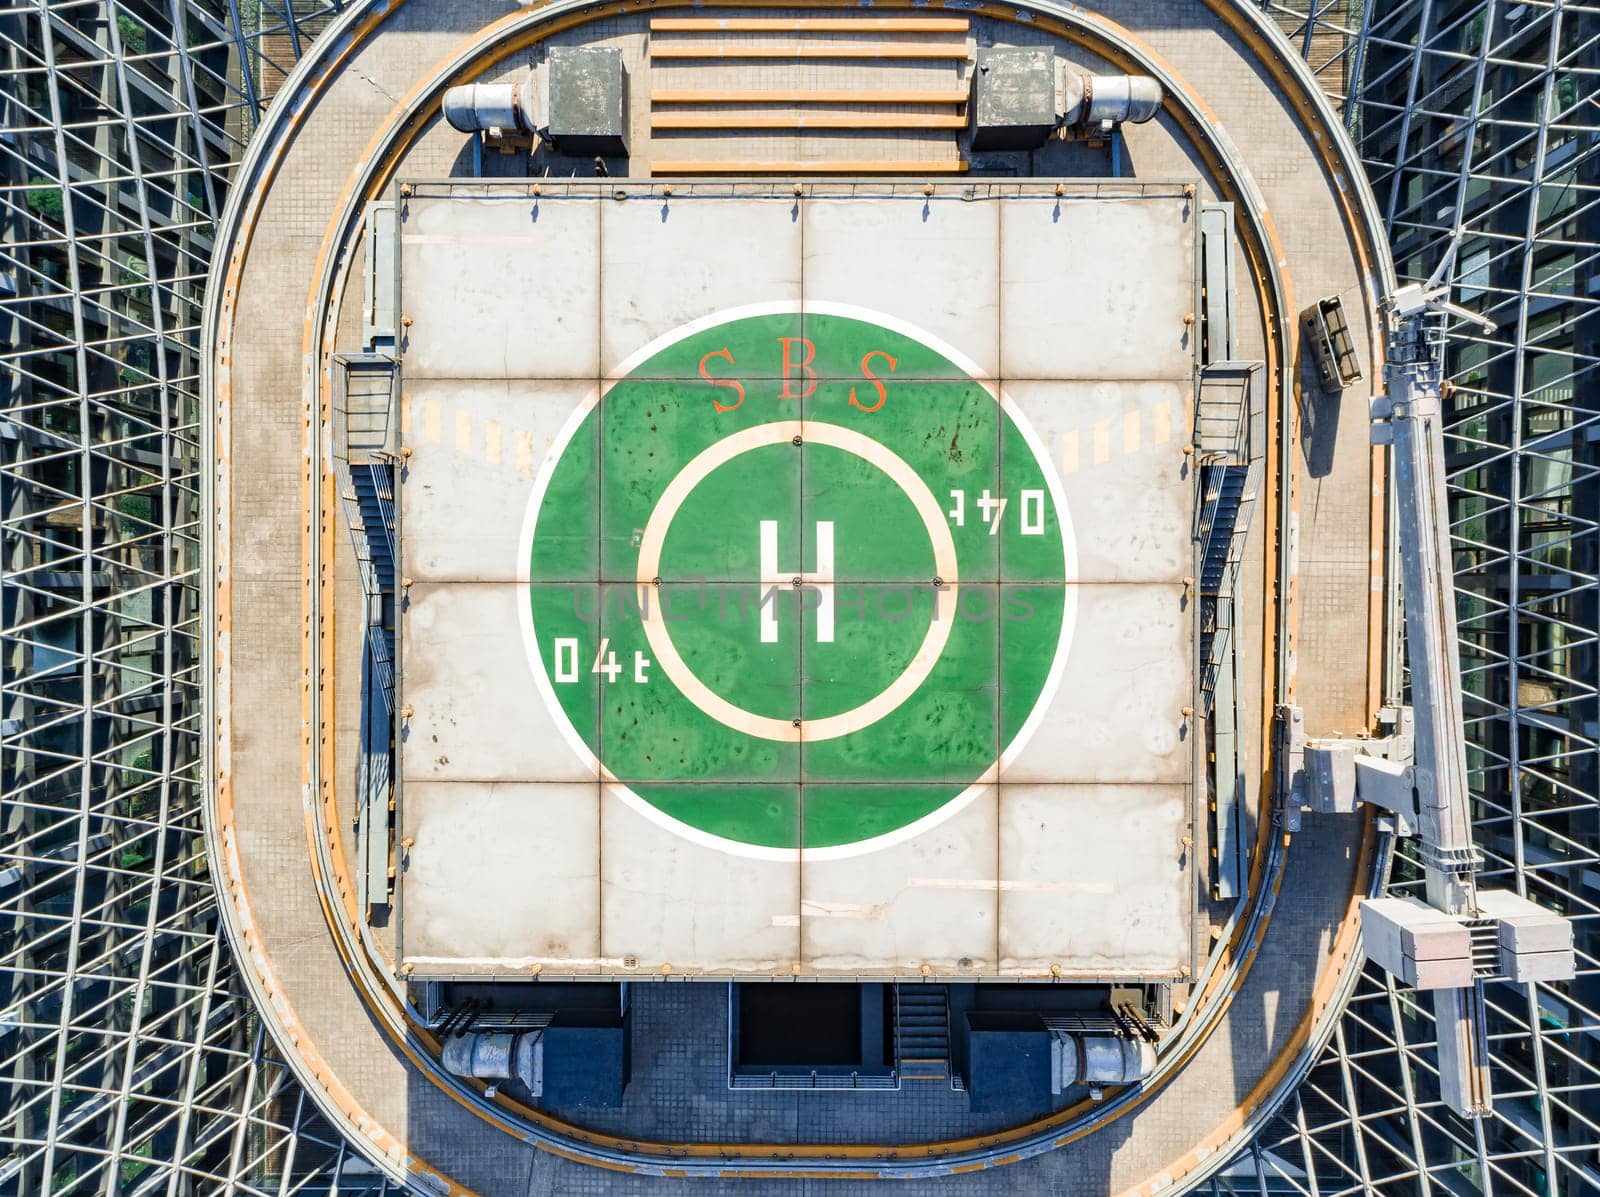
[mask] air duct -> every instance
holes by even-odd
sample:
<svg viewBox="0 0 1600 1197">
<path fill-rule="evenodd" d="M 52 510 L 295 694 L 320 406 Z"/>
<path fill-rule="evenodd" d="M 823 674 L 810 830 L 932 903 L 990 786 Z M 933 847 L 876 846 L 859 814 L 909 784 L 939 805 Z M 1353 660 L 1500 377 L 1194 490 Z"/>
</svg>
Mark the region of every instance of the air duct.
<svg viewBox="0 0 1600 1197">
<path fill-rule="evenodd" d="M 444 1042 L 441 1057 L 444 1067 L 455 1076 L 488 1080 L 491 1092 L 497 1088 L 500 1081 L 516 1079 L 534 1096 L 541 1096 L 543 1088 L 543 1048 L 541 1032 L 520 1033 L 476 1032 L 450 1036 Z"/>
<path fill-rule="evenodd" d="M 1163 94 L 1159 82 L 1152 77 L 1143 75 L 1092 75 L 1066 70 L 1062 82 L 1060 116 L 1062 125 L 1107 130 L 1120 123 L 1141 123 L 1149 120 L 1160 110 Z"/>
<path fill-rule="evenodd" d="M 1097 1101 L 1103 1088 L 1130 1084 L 1148 1077 L 1155 1067 L 1156 1055 L 1154 1047 L 1147 1040 L 1112 1034 L 1088 1034 L 1052 1029 L 1051 1034 L 1053 1092 L 1058 1094 L 1075 1085 L 1086 1086 Z"/>
<path fill-rule="evenodd" d="M 538 129 L 539 117 L 534 105 L 535 91 L 531 75 L 524 83 L 497 83 L 464 85 L 449 88 L 444 95 L 442 107 L 445 118 L 452 128 L 465 133 L 482 131 L 496 133 L 522 132 L 531 133 Z"/>
</svg>

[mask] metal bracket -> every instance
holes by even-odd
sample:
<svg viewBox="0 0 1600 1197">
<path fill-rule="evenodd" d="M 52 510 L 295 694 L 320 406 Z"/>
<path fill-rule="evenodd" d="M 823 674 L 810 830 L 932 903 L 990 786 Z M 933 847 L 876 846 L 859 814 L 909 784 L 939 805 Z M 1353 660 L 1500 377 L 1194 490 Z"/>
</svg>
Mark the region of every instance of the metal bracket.
<svg viewBox="0 0 1600 1197">
<path fill-rule="evenodd" d="M 1280 766 L 1278 822 L 1291 832 L 1299 830 L 1303 810 L 1326 814 L 1355 813 L 1358 802 L 1376 806 L 1394 819 L 1396 834 L 1414 836 L 1418 826 L 1418 803 L 1412 762 L 1415 746 L 1410 707 L 1389 710 L 1393 735 L 1379 738 L 1313 738 L 1305 736 L 1303 715 L 1298 705 L 1279 708 Z"/>
</svg>

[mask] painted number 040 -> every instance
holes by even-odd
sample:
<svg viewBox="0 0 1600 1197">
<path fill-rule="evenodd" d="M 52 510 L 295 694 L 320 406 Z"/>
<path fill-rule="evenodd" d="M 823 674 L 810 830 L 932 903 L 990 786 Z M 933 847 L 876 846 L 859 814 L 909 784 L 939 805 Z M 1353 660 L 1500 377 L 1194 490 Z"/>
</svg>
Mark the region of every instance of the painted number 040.
<svg viewBox="0 0 1600 1197">
<path fill-rule="evenodd" d="M 572 684 L 579 680 L 579 642 L 576 638 L 564 637 L 555 639 L 553 645 L 554 667 L 554 681 L 559 684 Z M 618 661 L 614 650 L 609 649 L 609 638 L 602 638 L 589 669 L 589 673 L 603 675 L 608 683 L 615 683 L 626 670 Z M 648 671 L 652 663 L 641 651 L 634 651 L 632 681 L 638 684 L 648 684 Z"/>
<path fill-rule="evenodd" d="M 1020 492 L 1017 510 L 1021 535 L 1043 535 L 1045 530 L 1045 514 L 1044 491 L 1040 489 L 1025 489 Z M 988 527 L 990 535 L 997 535 L 1009 505 L 1008 497 L 994 495 L 985 488 L 973 503 L 977 518 Z M 967 492 L 952 489 L 949 493 L 952 505 L 946 515 L 956 527 L 964 527 L 967 515 Z"/>
</svg>

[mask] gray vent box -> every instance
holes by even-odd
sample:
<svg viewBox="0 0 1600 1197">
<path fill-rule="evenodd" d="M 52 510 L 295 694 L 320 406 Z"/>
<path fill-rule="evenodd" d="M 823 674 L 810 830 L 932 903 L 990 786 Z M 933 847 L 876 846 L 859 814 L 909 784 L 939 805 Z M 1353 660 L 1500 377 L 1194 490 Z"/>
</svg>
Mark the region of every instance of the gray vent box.
<svg viewBox="0 0 1600 1197">
<path fill-rule="evenodd" d="M 1053 50 L 1048 47 L 1029 48 L 981 48 L 977 51 L 974 87 L 973 150 L 1011 150 L 1039 148 L 1048 139 L 1056 124 L 1056 74 Z"/>
<path fill-rule="evenodd" d="M 560 153 L 570 155 L 621 156 L 627 154 L 626 79 L 620 50 L 614 48 L 554 47 L 549 54 L 549 108 L 548 135 Z"/>
</svg>

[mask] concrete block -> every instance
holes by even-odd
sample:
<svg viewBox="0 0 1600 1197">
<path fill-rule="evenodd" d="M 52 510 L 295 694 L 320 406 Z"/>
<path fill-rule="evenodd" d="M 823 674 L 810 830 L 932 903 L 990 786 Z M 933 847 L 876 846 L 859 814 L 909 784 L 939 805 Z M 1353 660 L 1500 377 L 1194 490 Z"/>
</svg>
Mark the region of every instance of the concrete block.
<svg viewBox="0 0 1600 1197">
<path fill-rule="evenodd" d="M 1072 515 L 1077 583 L 1180 583 L 1194 570 L 1191 531 L 1197 495 L 1183 430 L 1192 400 L 1192 383 L 1167 381 L 1061 381 L 1019 380 L 1006 383 L 1005 397 L 1025 416 L 1050 456 L 1060 464 L 1062 494 Z M 1016 493 L 1017 456 L 1006 451 L 1000 460 L 1001 494 Z M 1016 542 L 1004 541 L 1001 547 L 1001 577 L 1016 581 Z"/>
<path fill-rule="evenodd" d="M 1517 954 L 1572 950 L 1573 940 L 1572 925 L 1568 919 L 1511 891 L 1479 891 L 1478 902 L 1480 910 L 1499 923 L 1499 940 L 1502 950 Z"/>
<path fill-rule="evenodd" d="M 1043 144 L 1056 124 L 1054 51 L 1048 47 L 979 48 L 975 86 L 973 149 L 977 150 L 1034 148 Z"/>
<path fill-rule="evenodd" d="M 407 385 L 424 378 L 535 380 L 597 378 L 599 370 L 599 203 L 593 196 L 539 198 L 503 194 L 466 203 L 448 198 L 415 198 L 408 203 L 401 225 L 401 298 L 403 311 L 412 322 L 402 339 L 403 376 Z"/>
<path fill-rule="evenodd" d="M 1514 982 L 1550 981 L 1569 980 L 1576 974 L 1574 953 L 1570 950 L 1513 954 L 1502 951 L 1501 960 L 1501 970 L 1508 979 Z"/>
<path fill-rule="evenodd" d="M 1124 975 L 1177 977 L 1190 958 L 1191 876 L 1186 867 L 1181 839 L 1187 830 L 1188 796 L 1181 785 L 1000 785 L 999 942 L 1001 972 L 1039 975 L 1057 966 L 1064 975 Z"/>
<path fill-rule="evenodd" d="M 618 156 L 626 153 L 626 82 L 620 49 L 606 47 L 553 47 L 549 56 L 549 135 L 563 154 Z"/>
<path fill-rule="evenodd" d="M 1022 197 L 1006 205 L 1001 231 L 1001 376 L 1006 379 L 1170 380 L 1191 383 L 1195 359 L 1192 331 L 1183 318 L 1193 310 L 1196 221 L 1182 196 L 1100 200 L 1092 205 L 1066 205 L 1056 197 Z M 1091 442 L 1083 447 L 1086 464 L 1097 458 Z"/>
<path fill-rule="evenodd" d="M 1405 983 L 1420 991 L 1443 989 L 1463 988 L 1473 984 L 1474 976 L 1471 958 L 1407 960 L 1407 971 L 1396 975 Z"/>
<path fill-rule="evenodd" d="M 997 377 L 1001 329 L 999 261 L 993 250 L 1000 236 L 1000 209 L 995 205 L 971 203 L 954 196 L 927 198 L 915 193 L 897 202 L 862 203 L 856 198 L 808 198 L 802 211 L 806 302 L 849 305 L 881 312 L 917 312 L 917 325 L 951 345 L 967 362 L 936 369 L 925 377 Z M 728 260 L 739 261 L 738 270 L 721 272 L 737 277 L 749 274 L 744 258 L 721 248 L 711 258 L 721 266 Z M 892 243 L 904 252 L 893 270 L 882 269 L 881 247 Z M 726 247 L 727 232 L 717 233 L 716 245 Z"/>
<path fill-rule="evenodd" d="M 505 784 L 473 781 L 443 782 L 408 783 L 402 795 L 403 836 L 410 841 L 402 887 L 400 950 L 417 977 L 509 972 L 526 973 L 535 963 L 553 972 L 594 971 L 599 948 L 600 899 L 599 856 L 599 788 L 595 783 Z"/>
<path fill-rule="evenodd" d="M 1458 987 L 1473 983 L 1470 934 L 1466 924 L 1411 898 L 1396 897 L 1366 900 L 1361 905 L 1363 941 L 1368 957 L 1406 984 L 1421 990 Z"/>
<path fill-rule="evenodd" d="M 1414 925 L 1401 927 L 1401 940 L 1405 954 L 1418 961 L 1471 958 L 1470 933 L 1466 925 L 1442 913 L 1437 921 L 1419 919 Z"/>
</svg>

